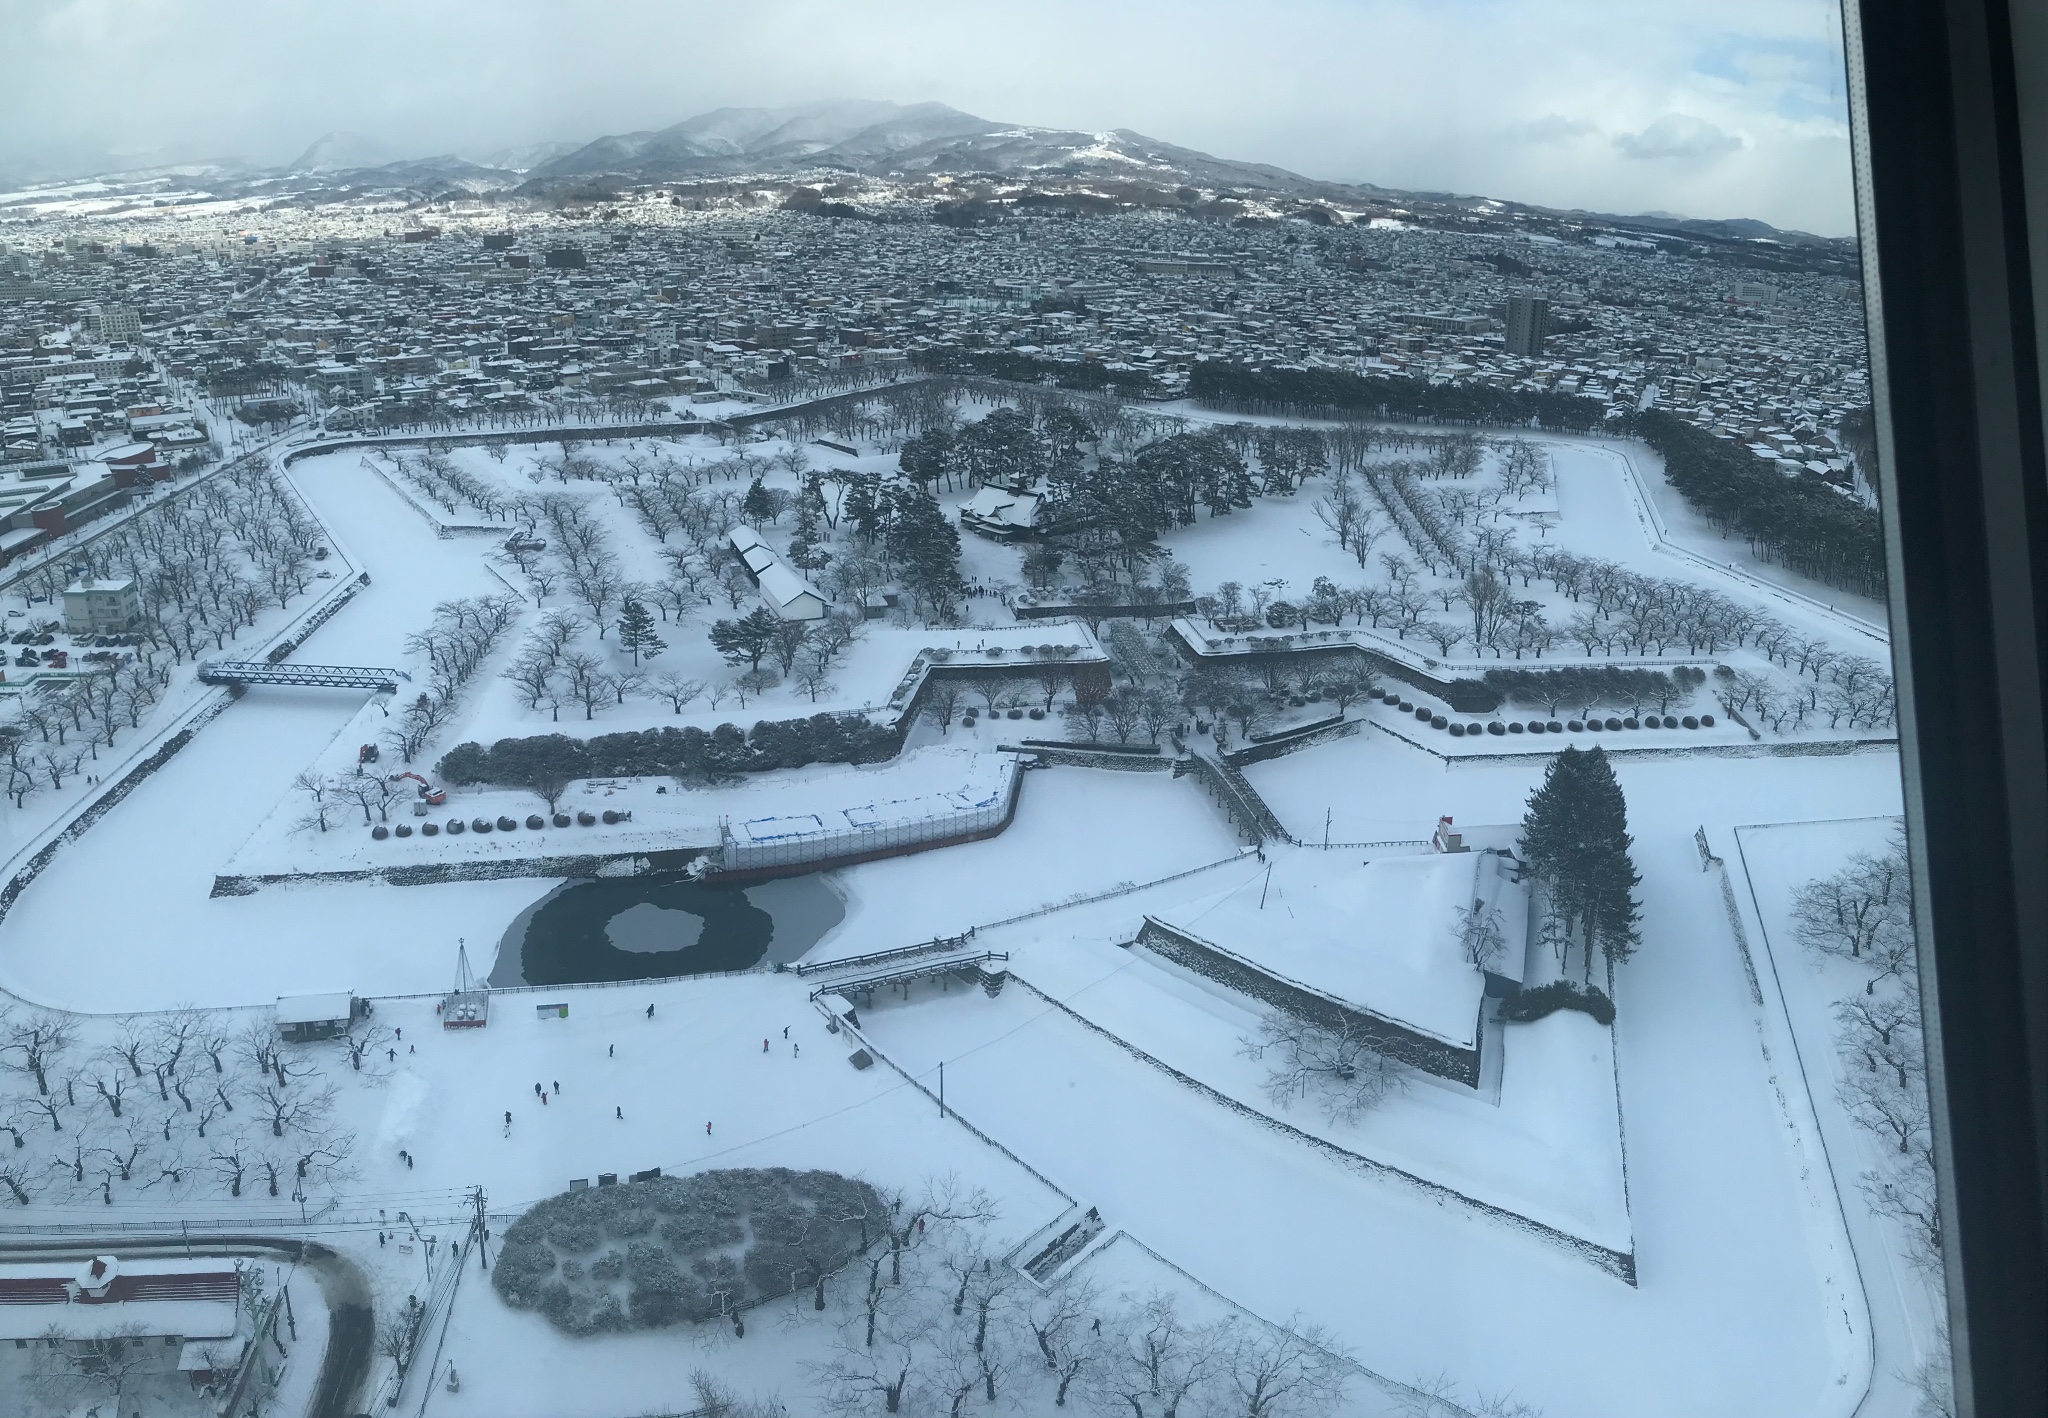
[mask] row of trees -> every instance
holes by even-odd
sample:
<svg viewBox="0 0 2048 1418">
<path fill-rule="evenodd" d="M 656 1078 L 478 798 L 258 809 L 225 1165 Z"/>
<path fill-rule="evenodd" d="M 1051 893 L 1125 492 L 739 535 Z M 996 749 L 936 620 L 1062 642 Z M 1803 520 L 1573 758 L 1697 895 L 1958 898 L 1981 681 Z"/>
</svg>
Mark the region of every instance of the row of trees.
<svg viewBox="0 0 2048 1418">
<path fill-rule="evenodd" d="M 488 748 L 474 742 L 457 745 L 440 760 L 435 770 L 444 782 L 456 786 L 483 783 L 533 789 L 548 799 L 550 807 L 566 782 L 589 777 L 672 777 L 690 785 L 734 780 L 744 774 L 817 763 L 864 763 L 884 761 L 897 751 L 895 735 L 859 714 L 818 714 L 805 718 L 758 722 L 748 731 L 728 723 L 712 729 L 663 727 L 576 739 L 557 734 L 500 739 Z"/>
<path fill-rule="evenodd" d="M 347 1177 L 355 1138 L 334 1116 L 338 1093 L 313 1051 L 280 1044 L 268 1018 L 237 1023 L 227 1015 L 192 1009 L 117 1021 L 88 1042 L 88 1027 L 64 1015 L 10 1007 L 0 1013 L 0 1067 L 13 1077 L 0 1102 L 0 1198 L 18 1205 L 185 1198 L 201 1194 L 285 1196 Z M 343 1045 L 353 1071 L 382 1072 L 390 1039 L 381 1028 L 359 1024 Z"/>
<path fill-rule="evenodd" d="M 318 524 L 260 456 L 252 455 L 227 466 L 218 475 L 170 493 L 69 555 L 63 565 L 45 565 L 26 575 L 24 590 L 55 605 L 64 585 L 81 573 L 94 579 L 135 579 L 140 595 L 142 617 L 136 631 L 152 649 L 170 652 L 174 663 L 198 657 L 204 645 L 220 651 L 269 606 L 284 607 L 307 590 L 315 577 L 314 552 L 323 540 Z"/>
<path fill-rule="evenodd" d="M 223 649 L 271 607 L 284 608 L 311 586 L 319 529 L 293 493 L 258 458 L 239 460 L 206 481 L 167 495 L 76 551 L 62 567 L 47 565 L 28 573 L 23 589 L 55 603 L 68 579 L 81 573 L 99 579 L 135 578 L 140 595 L 139 647 L 87 652 L 66 675 L 39 675 L 11 701 L 9 716 L 0 723 L 0 772 L 8 800 L 21 809 L 39 790 L 60 790 L 75 776 L 89 773 L 101 750 L 112 747 L 120 733 L 136 729 L 167 688 L 175 666 L 211 647 Z"/>
<path fill-rule="evenodd" d="M 1668 481 L 1722 533 L 1743 536 L 1753 553 L 1835 587 L 1880 599 L 1885 595 L 1886 575 L 1881 522 L 1876 509 L 1809 474 L 1790 478 L 1737 443 L 1718 438 L 1663 410 L 1653 408 L 1636 415 L 1632 430 L 1664 457 Z"/>
<path fill-rule="evenodd" d="M 404 705 L 385 732 L 386 740 L 410 764 L 452 716 L 461 690 L 470 681 L 523 611 L 523 602 L 508 593 L 450 600 L 436 605 L 430 626 L 407 637 L 404 648 L 427 663 L 428 686 Z"/>
<path fill-rule="evenodd" d="M 1850 963 L 1860 986 L 1835 1005 L 1837 1051 L 1841 1062 L 1840 1101 L 1851 1119 L 1880 1142 L 1883 1161 L 1859 1175 L 1859 1188 L 1872 1211 L 1899 1224 L 1912 1262 L 1934 1274 L 1942 1265 L 1943 1231 L 1937 1199 L 1910 871 L 1902 837 L 1881 853 L 1855 855 L 1840 871 L 1808 882 L 1795 896 L 1794 931 L 1807 950 Z"/>
</svg>

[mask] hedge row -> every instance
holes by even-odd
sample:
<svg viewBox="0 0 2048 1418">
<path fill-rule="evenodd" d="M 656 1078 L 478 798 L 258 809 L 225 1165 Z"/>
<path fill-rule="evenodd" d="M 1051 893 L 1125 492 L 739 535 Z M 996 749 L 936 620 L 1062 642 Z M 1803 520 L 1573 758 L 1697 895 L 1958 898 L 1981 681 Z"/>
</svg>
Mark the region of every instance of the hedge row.
<svg viewBox="0 0 2048 1418">
<path fill-rule="evenodd" d="M 1521 991 L 1503 1000 L 1499 1009 L 1500 1019 L 1513 1022 L 1528 1022 L 1544 1018 L 1560 1009 L 1574 1009 L 1587 1014 L 1603 1025 L 1612 1025 L 1615 1009 L 1610 998 L 1597 987 L 1580 987 L 1567 980 L 1559 980 Z"/>
<path fill-rule="evenodd" d="M 436 772 L 449 785 L 489 784 L 507 787 L 531 787 L 550 779 L 665 776 L 709 780 L 818 763 L 874 763 L 893 758 L 899 747 L 895 733 L 858 714 L 817 714 L 808 718 L 757 722 L 749 732 L 727 722 L 713 729 L 665 727 L 600 735 L 586 740 L 555 734 L 501 739 L 488 748 L 471 741 L 457 746 L 440 760 Z"/>
</svg>

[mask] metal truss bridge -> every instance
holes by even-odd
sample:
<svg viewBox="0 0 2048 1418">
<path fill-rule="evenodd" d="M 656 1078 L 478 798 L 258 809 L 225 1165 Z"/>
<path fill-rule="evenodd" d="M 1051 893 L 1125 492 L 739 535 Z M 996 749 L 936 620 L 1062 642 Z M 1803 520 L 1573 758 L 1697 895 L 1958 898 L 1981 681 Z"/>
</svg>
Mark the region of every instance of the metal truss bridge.
<svg viewBox="0 0 2048 1418">
<path fill-rule="evenodd" d="M 202 664 L 197 676 L 203 683 L 231 685 L 267 684 L 340 688 L 392 693 L 397 691 L 400 672 L 390 668 L 234 661 L 214 661 Z"/>
</svg>

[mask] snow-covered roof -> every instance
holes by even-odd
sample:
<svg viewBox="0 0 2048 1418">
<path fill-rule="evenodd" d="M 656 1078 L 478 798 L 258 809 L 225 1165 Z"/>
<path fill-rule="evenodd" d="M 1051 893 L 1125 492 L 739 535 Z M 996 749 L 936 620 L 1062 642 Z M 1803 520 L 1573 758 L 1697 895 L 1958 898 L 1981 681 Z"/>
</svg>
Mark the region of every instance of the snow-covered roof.
<svg viewBox="0 0 2048 1418">
<path fill-rule="evenodd" d="M 961 516 L 1022 528 L 1034 527 L 1041 499 L 1037 493 L 1017 493 L 992 485 L 984 485 L 961 507 Z"/>
<path fill-rule="evenodd" d="M 77 1260 L 0 1265 L 0 1340 L 40 1338 L 91 1339 L 138 1330 L 146 1336 L 174 1336 L 189 1339 L 222 1339 L 234 1334 L 239 1306 L 240 1282 L 232 1264 L 221 1258 L 119 1260 L 107 1255 L 83 1262 Z"/>
<path fill-rule="evenodd" d="M 348 991 L 278 997 L 276 1008 L 276 1022 L 282 1025 L 347 1021 L 351 1019 L 354 995 Z"/>
<path fill-rule="evenodd" d="M 1509 958 L 1519 960 L 1526 943 L 1526 898 L 1498 873 L 1503 859 L 1489 853 L 1465 852 L 1383 857 L 1361 865 L 1346 854 L 1306 852 L 1274 854 L 1270 878 L 1153 911 L 1158 920 L 1230 952 L 1274 974 L 1461 1048 L 1474 1047 L 1485 977 L 1464 955 L 1458 913 L 1480 899 L 1499 908 Z"/>
<path fill-rule="evenodd" d="M 753 528 L 737 523 L 726 535 L 747 569 L 768 606 L 786 620 L 809 620 L 823 618 L 829 604 L 827 598 L 798 573 L 786 564 L 778 553 Z"/>
</svg>

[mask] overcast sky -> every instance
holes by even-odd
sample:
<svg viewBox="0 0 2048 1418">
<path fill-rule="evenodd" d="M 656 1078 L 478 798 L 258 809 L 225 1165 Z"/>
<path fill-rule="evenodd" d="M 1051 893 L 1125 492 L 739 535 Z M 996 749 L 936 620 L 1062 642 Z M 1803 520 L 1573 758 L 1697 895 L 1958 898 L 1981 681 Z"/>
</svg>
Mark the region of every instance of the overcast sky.
<svg viewBox="0 0 2048 1418">
<path fill-rule="evenodd" d="M 1027 4 L 940 0 L 325 0 L 0 0 L 0 174 L 96 166 L 109 154 L 283 164 L 331 129 L 364 134 L 400 158 L 455 151 L 474 158 L 514 145 L 665 126 L 706 109 L 844 97 L 943 102 L 993 120 L 1085 129 L 1127 128 L 1224 157 L 1269 162 L 1319 178 L 1481 194 L 1563 207 L 1759 219 L 1829 235 L 1848 234 L 1853 221 L 1838 5 L 1828 0 L 1031 0 Z"/>
</svg>

